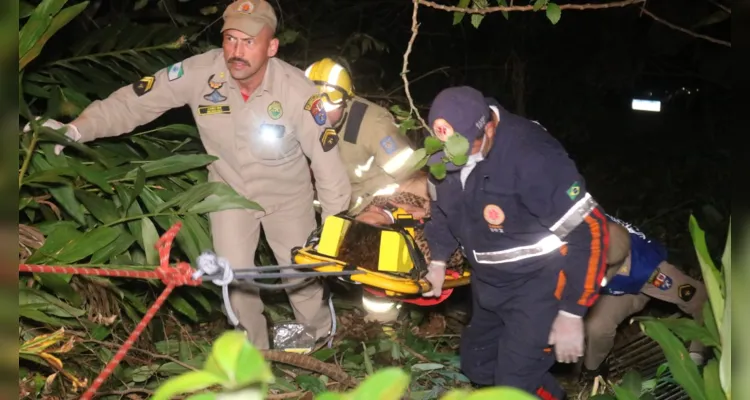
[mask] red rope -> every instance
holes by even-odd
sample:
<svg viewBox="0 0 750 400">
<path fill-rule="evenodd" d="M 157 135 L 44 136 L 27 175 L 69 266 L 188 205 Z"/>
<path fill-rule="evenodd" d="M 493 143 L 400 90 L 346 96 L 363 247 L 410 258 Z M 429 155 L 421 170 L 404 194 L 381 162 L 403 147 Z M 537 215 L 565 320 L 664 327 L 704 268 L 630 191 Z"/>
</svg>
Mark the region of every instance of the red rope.
<svg viewBox="0 0 750 400">
<path fill-rule="evenodd" d="M 169 266 L 169 257 L 172 244 L 182 224 L 178 221 L 160 238 L 155 247 L 159 250 L 160 264 L 155 271 L 141 271 L 91 268 L 81 268 L 69 266 L 60 266 L 19 264 L 19 271 L 25 272 L 42 273 L 90 275 L 131 278 L 138 279 L 160 279 L 166 287 L 122 346 L 97 377 L 81 398 L 81 400 L 90 400 L 103 383 L 112 373 L 122 360 L 148 324 L 158 311 L 174 288 L 183 285 L 197 286 L 201 284 L 201 279 L 192 279 L 193 270 L 188 263 L 180 262 L 174 267 Z"/>
</svg>

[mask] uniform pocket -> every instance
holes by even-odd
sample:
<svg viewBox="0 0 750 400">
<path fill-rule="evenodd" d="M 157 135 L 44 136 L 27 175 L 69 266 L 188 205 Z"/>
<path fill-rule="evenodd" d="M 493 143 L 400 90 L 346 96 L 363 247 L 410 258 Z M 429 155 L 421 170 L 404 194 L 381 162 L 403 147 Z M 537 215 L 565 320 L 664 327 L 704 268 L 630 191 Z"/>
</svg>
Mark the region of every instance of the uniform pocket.
<svg viewBox="0 0 750 400">
<path fill-rule="evenodd" d="M 263 123 L 249 135 L 250 150 L 257 159 L 265 164 L 274 165 L 283 164 L 300 153 L 299 144 L 293 131 L 288 127 L 282 124 Z"/>
</svg>

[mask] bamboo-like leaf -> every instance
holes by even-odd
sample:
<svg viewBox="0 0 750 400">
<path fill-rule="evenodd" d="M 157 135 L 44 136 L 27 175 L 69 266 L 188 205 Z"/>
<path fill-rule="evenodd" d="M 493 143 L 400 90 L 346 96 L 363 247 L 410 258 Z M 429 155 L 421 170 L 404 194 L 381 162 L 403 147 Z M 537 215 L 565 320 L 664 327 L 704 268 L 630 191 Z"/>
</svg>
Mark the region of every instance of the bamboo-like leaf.
<svg viewBox="0 0 750 400">
<path fill-rule="evenodd" d="M 722 351 L 719 369 L 720 381 L 727 398 L 731 399 L 731 358 L 732 350 L 731 341 L 732 321 L 731 302 L 732 297 L 731 284 L 731 219 L 730 219 L 724 252 L 722 256 L 722 273 L 724 285 L 724 293 L 725 299 L 729 299 L 725 304 L 723 322 L 719 329 L 722 346 Z"/>
<path fill-rule="evenodd" d="M 238 193 L 228 185 L 217 186 L 213 194 L 206 198 L 202 201 L 190 207 L 188 212 L 200 214 L 214 212 L 231 209 L 247 209 L 263 211 L 263 208 L 257 203 L 246 198 Z"/>
<path fill-rule="evenodd" d="M 19 60 L 30 51 L 39 40 L 51 24 L 53 18 L 63 7 L 67 0 L 43 0 L 32 12 L 29 19 L 19 31 Z M 19 70 L 23 70 L 22 66 Z"/>
<path fill-rule="evenodd" d="M 197 312 L 193 306 L 183 297 L 178 294 L 173 294 L 167 298 L 168 303 L 176 310 L 187 317 L 194 322 L 198 322 L 199 320 Z"/>
<path fill-rule="evenodd" d="M 39 290 L 28 288 L 19 288 L 19 306 L 35 305 L 36 310 L 51 314 L 60 317 L 68 318 L 81 316 L 85 314 L 85 310 L 73 307 L 61 301 L 54 296 Z"/>
<path fill-rule="evenodd" d="M 117 237 L 114 241 L 93 253 L 91 260 L 91 264 L 98 264 L 108 262 L 111 258 L 126 252 L 131 247 L 136 240 L 123 226 L 115 226 L 114 228 L 119 232 Z"/>
<path fill-rule="evenodd" d="M 728 399 L 722 388 L 719 373 L 719 363 L 714 359 L 709 359 L 703 370 L 703 377 L 707 398 L 711 400 L 721 400 Z"/>
<path fill-rule="evenodd" d="M 108 194 L 113 194 L 114 192 L 111 186 L 105 178 L 105 174 L 101 170 L 97 169 L 92 166 L 85 166 L 78 160 L 74 158 L 70 158 L 68 162 L 71 168 L 80 176 L 87 181 L 95 185 Z"/>
<path fill-rule="evenodd" d="M 671 331 L 681 338 L 680 339 L 686 342 L 697 340 L 704 344 L 705 346 L 721 348 L 721 344 L 716 340 L 707 328 L 698 324 L 694 319 L 686 318 L 676 318 L 672 317 L 666 318 L 639 317 L 635 320 L 652 320 L 657 321 L 668 328 Z"/>
<path fill-rule="evenodd" d="M 203 167 L 218 159 L 217 157 L 205 154 L 183 155 L 178 154 L 170 157 L 155 161 L 144 163 L 141 167 L 146 174 L 146 178 L 179 173 L 193 169 Z M 138 169 L 134 169 L 126 174 L 125 179 L 135 179 Z"/>
<path fill-rule="evenodd" d="M 20 57 L 19 64 L 19 71 L 24 69 L 26 65 L 34 59 L 40 54 L 41 50 L 50 38 L 59 30 L 66 25 L 88 6 L 88 0 L 64 9 L 55 15 L 49 23 L 48 21 L 48 26 L 41 36 L 37 37 L 33 42 L 33 46 Z M 62 0 L 60 1 L 55 1 L 55 3 L 66 3 Z M 32 13 L 29 23 L 34 16 Z M 36 32 L 32 35 L 36 36 Z"/>
<path fill-rule="evenodd" d="M 146 262 L 151 265 L 159 265 L 159 255 L 158 251 L 155 247 L 159 239 L 159 235 L 152 221 L 148 218 L 141 218 L 142 239 L 144 244 L 143 248 L 146 255 Z"/>
<path fill-rule="evenodd" d="M 119 215 L 112 202 L 99 197 L 89 192 L 81 190 L 75 190 L 75 195 L 78 199 L 95 218 L 105 224 L 113 223 L 119 219 Z"/>
</svg>

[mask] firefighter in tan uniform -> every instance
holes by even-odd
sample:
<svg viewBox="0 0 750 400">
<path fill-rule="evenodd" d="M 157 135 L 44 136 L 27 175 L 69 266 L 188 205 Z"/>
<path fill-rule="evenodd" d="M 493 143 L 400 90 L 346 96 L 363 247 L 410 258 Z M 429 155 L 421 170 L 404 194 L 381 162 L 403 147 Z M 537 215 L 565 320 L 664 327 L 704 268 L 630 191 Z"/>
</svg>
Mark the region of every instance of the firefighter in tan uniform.
<svg viewBox="0 0 750 400">
<path fill-rule="evenodd" d="M 600 298 L 591 308 L 585 318 L 586 338 L 586 349 L 581 372 L 584 379 L 592 378 L 601 373 L 606 375 L 608 366 L 604 362 L 612 349 L 618 326 L 628 317 L 644 309 L 648 302 L 653 298 L 677 305 L 681 310 L 695 319 L 698 323 L 702 323 L 702 309 L 708 298 L 704 283 L 689 276 L 667 261 L 667 251 L 661 244 L 651 239 L 630 224 L 608 215 L 608 227 L 610 238 L 607 260 L 608 268 L 602 285 Z M 704 345 L 695 339 L 689 346 L 690 358 L 699 365 L 704 363 Z"/>
<path fill-rule="evenodd" d="M 414 172 L 406 163 L 413 151 L 405 136 L 400 133 L 392 115 L 387 109 L 354 94 L 351 76 L 345 68 L 328 57 L 309 65 L 304 74 L 317 85 L 331 125 L 338 133 L 341 156 L 347 169 L 352 188 L 351 205 L 352 211 L 363 208 L 374 195 L 388 195 L 398 190 L 398 184 Z"/>
<path fill-rule="evenodd" d="M 304 75 L 303 71 L 275 57 L 279 42 L 274 37 L 277 21 L 272 7 L 265 0 L 247 0 L 231 3 L 224 13 L 223 50 L 217 49 L 193 56 L 116 91 L 105 100 L 93 102 L 68 128 L 67 136 L 81 142 L 124 134 L 155 119 L 170 109 L 188 105 L 194 115 L 202 141 L 208 153 L 219 158 L 209 166 L 209 180 L 227 182 L 239 193 L 259 203 L 265 211 L 235 209 L 212 213 L 210 219 L 215 251 L 235 268 L 252 267 L 262 224 L 270 245 L 279 264 L 291 264 L 291 248 L 303 244 L 316 225 L 313 203 L 313 187 L 308 174 L 309 168 L 314 171 L 319 199 L 325 216 L 345 211 L 350 201 L 351 187 L 337 148 L 338 138 L 331 128 L 315 87 Z M 252 343 L 263 350 L 270 347 L 263 304 L 257 292 L 238 286 L 232 290 L 230 297 L 234 311 Z M 322 285 L 317 282 L 288 293 L 297 320 L 314 328 L 320 340 L 329 334 L 331 317 L 324 303 Z M 47 126 L 58 128 L 63 124 L 48 120 Z M 309 167 L 305 155 L 312 161 Z"/>
</svg>

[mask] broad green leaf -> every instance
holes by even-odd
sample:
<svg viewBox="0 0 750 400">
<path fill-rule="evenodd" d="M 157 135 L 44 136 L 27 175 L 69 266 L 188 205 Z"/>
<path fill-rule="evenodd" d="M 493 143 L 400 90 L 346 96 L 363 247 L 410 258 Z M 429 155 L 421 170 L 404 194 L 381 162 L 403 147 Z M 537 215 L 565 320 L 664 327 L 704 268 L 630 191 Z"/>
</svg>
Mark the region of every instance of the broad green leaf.
<svg viewBox="0 0 750 400">
<path fill-rule="evenodd" d="M 168 400 L 177 395 L 188 393 L 225 383 L 222 378 L 206 371 L 192 371 L 183 375 L 171 378 L 156 390 L 150 400 Z"/>
<path fill-rule="evenodd" d="M 547 4 L 548 0 L 535 0 L 533 6 L 533 11 L 538 11 Z"/>
<path fill-rule="evenodd" d="M 720 286 L 721 277 L 712 260 L 705 241 L 705 233 L 701 228 L 692 214 L 689 221 L 689 229 L 701 268 L 704 281 L 717 326 L 721 328 L 724 312 L 724 300 Z"/>
<path fill-rule="evenodd" d="M 203 167 L 218 159 L 217 157 L 205 154 L 183 155 L 178 154 L 170 157 L 159 160 L 147 162 L 140 166 L 145 173 L 147 178 L 152 177 L 174 174 L 184 172 L 196 168 Z M 137 169 L 133 169 L 125 175 L 125 179 L 135 179 L 137 174 Z"/>
<path fill-rule="evenodd" d="M 119 232 L 115 228 L 101 226 L 94 229 L 83 234 L 75 234 L 71 232 L 53 232 L 52 236 L 48 237 L 44 245 L 27 260 L 28 263 L 37 263 L 41 261 L 46 263 L 55 262 L 61 264 L 71 264 L 86 258 L 115 240 L 119 236 Z M 50 239 L 54 237 L 56 239 L 50 244 Z"/>
<path fill-rule="evenodd" d="M 454 165 L 458 166 L 462 166 L 466 164 L 468 161 L 468 156 L 469 155 L 466 154 L 462 155 L 455 155 L 451 157 L 451 161 Z"/>
<path fill-rule="evenodd" d="M 485 15 L 481 14 L 472 14 L 471 17 L 471 22 L 472 26 L 477 30 L 480 25 L 482 20 L 484 19 Z"/>
<path fill-rule="evenodd" d="M 56 317 L 50 316 L 38 309 L 42 306 L 38 304 L 31 304 L 27 305 L 20 305 L 18 309 L 18 314 L 20 318 L 25 318 L 45 324 L 55 327 L 70 327 L 72 326 L 77 327 L 81 325 L 74 319 L 68 319 L 64 320 Z"/>
<path fill-rule="evenodd" d="M 546 15 L 550 22 L 554 25 L 558 23 L 561 17 L 561 8 L 555 3 L 549 3 L 547 6 L 546 11 Z"/>
<path fill-rule="evenodd" d="M 167 299 L 168 303 L 176 310 L 182 314 L 186 316 L 194 322 L 199 322 L 198 314 L 194 307 L 183 297 L 177 294 L 173 293 Z"/>
<path fill-rule="evenodd" d="M 484 388 L 475 391 L 465 398 L 467 400 L 492 400 L 496 399 L 511 400 L 535 400 L 537 397 L 517 388 L 509 387 L 490 387 Z"/>
<path fill-rule="evenodd" d="M 614 385 L 612 389 L 617 397 L 617 400 L 639 400 L 640 394 L 640 383 L 638 389 L 637 395 L 630 390 L 618 385 Z"/>
<path fill-rule="evenodd" d="M 28 185 L 34 183 L 55 183 L 70 184 L 70 180 L 64 177 L 63 175 L 71 175 L 69 170 L 45 170 L 26 175 L 22 181 L 22 185 Z"/>
<path fill-rule="evenodd" d="M 136 240 L 122 225 L 113 227 L 119 231 L 117 238 L 112 242 L 94 253 L 90 261 L 93 264 L 105 263 L 112 258 L 125 252 L 131 247 Z"/>
<path fill-rule="evenodd" d="M 402 397 L 409 385 L 410 380 L 410 376 L 400 368 L 396 367 L 389 367 L 381 369 L 366 379 L 352 392 L 350 396 L 355 399 L 368 400 L 398 400 Z"/>
<path fill-rule="evenodd" d="M 159 239 L 158 231 L 152 221 L 148 218 L 145 217 L 141 219 L 142 238 L 144 246 L 143 248 L 146 255 L 146 262 L 151 265 L 159 265 L 159 255 L 158 251 L 155 247 Z"/>
<path fill-rule="evenodd" d="M 226 210 L 231 209 L 247 209 L 263 211 L 263 208 L 257 203 L 246 198 L 227 185 L 223 185 L 218 187 L 214 193 L 199 203 L 190 207 L 188 211 L 191 213 L 201 214 Z"/>
<path fill-rule="evenodd" d="M 19 19 L 23 19 L 30 16 L 34 10 L 35 8 L 34 6 L 25 1 L 19 1 L 19 10 L 18 8 L 19 15 Z"/>
<path fill-rule="evenodd" d="M 710 400 L 705 397 L 703 381 L 700 376 L 697 366 L 691 359 L 687 350 L 682 342 L 662 324 L 658 321 L 642 321 L 640 324 L 643 332 L 657 342 L 663 350 L 669 364 L 670 370 L 674 378 L 685 390 L 692 400 Z"/>
<path fill-rule="evenodd" d="M 351 400 L 350 396 L 344 393 L 332 392 L 324 392 L 326 393 L 322 393 L 315 396 L 314 400 Z"/>
<path fill-rule="evenodd" d="M 30 15 L 29 19 L 19 31 L 19 61 L 37 43 L 45 32 L 49 27 L 54 17 L 62 8 L 67 0 L 43 0 Z M 23 70 L 22 65 L 19 70 Z"/>
<path fill-rule="evenodd" d="M 508 5 L 505 0 L 497 0 L 498 5 L 502 7 L 507 7 Z M 501 11 L 501 13 L 507 21 L 509 18 L 509 13 L 506 11 Z"/>
<path fill-rule="evenodd" d="M 219 191 L 221 186 L 229 186 L 222 182 L 208 182 L 196 185 L 192 187 L 184 192 L 178 194 L 169 200 L 160 205 L 157 211 L 161 212 L 171 207 L 178 206 L 179 210 L 183 212 L 199 202 L 205 199 L 206 197 Z"/>
<path fill-rule="evenodd" d="M 19 300 L 19 306 L 36 305 L 35 310 L 65 318 L 79 317 L 85 314 L 86 311 L 69 305 L 63 302 L 54 296 L 42 291 L 30 288 L 19 288 L 18 296 Z"/>
<path fill-rule="evenodd" d="M 443 149 L 443 142 L 433 136 L 427 136 L 424 140 L 424 150 L 427 155 L 431 155 Z"/>
<path fill-rule="evenodd" d="M 449 158 L 455 156 L 460 155 L 464 155 L 468 154 L 470 148 L 470 144 L 467 138 L 457 133 L 452 134 L 454 135 L 449 136 L 445 143 L 445 146 L 444 146 L 446 154 Z"/>
<path fill-rule="evenodd" d="M 33 45 L 28 51 L 23 54 L 19 61 L 19 71 L 24 69 L 26 65 L 34 59 L 40 54 L 41 50 L 50 38 L 59 30 L 66 25 L 89 5 L 87 0 L 83 2 L 66 8 L 55 15 L 42 35 L 34 40 Z M 35 12 L 29 20 L 29 23 L 34 16 Z M 66 1 L 62 1 L 63 5 Z M 45 16 L 45 19 L 50 17 Z"/>
<path fill-rule="evenodd" d="M 444 179 L 447 173 L 447 168 L 445 164 L 446 163 L 441 162 L 430 165 L 430 173 L 434 176 L 439 180 Z"/>
<path fill-rule="evenodd" d="M 217 376 L 225 377 L 227 387 L 238 388 L 258 383 L 267 384 L 273 383 L 275 378 L 260 352 L 252 346 L 243 332 L 239 331 L 226 331 L 214 343 L 211 353 L 203 369 Z"/>
<path fill-rule="evenodd" d="M 422 168 L 426 165 L 429 160 L 426 150 L 423 148 L 421 148 L 416 150 L 412 153 L 408 159 L 405 164 L 406 166 L 411 165 L 413 170 L 418 170 Z"/>
<path fill-rule="evenodd" d="M 709 330 L 705 327 L 698 324 L 694 319 L 688 318 L 677 318 L 671 317 L 665 318 L 641 317 L 636 320 L 657 320 L 684 341 L 688 342 L 689 341 L 697 340 L 707 346 L 714 346 L 721 347 L 720 343 L 713 338 Z"/>
<path fill-rule="evenodd" d="M 704 325 L 713 343 L 720 342 L 720 336 L 718 327 L 716 326 L 716 322 L 713 316 L 713 312 L 710 303 L 708 301 L 703 304 L 703 311 L 702 316 L 704 321 Z"/>
<path fill-rule="evenodd" d="M 34 274 L 34 278 L 43 286 L 52 291 L 57 296 L 67 301 L 76 307 L 82 306 L 82 299 L 78 293 L 73 289 L 70 283 L 71 275 L 69 274 L 51 274 L 41 273 L 39 274 Z"/>
<path fill-rule="evenodd" d="M 115 208 L 114 203 L 104 199 L 92 193 L 82 190 L 76 189 L 74 193 L 78 199 L 95 218 L 105 224 L 113 223 L 119 219 L 119 214 Z"/>
<path fill-rule="evenodd" d="M 453 25 L 456 25 L 460 23 L 465 15 L 465 13 L 463 12 L 454 12 L 453 19 Z M 464 8 L 468 8 L 470 1 L 471 0 L 460 0 L 456 7 Z"/>
<path fill-rule="evenodd" d="M 631 395 L 633 399 L 637 400 L 640 395 L 642 386 L 642 377 L 636 370 L 630 370 L 623 375 L 622 381 L 619 385 L 621 391 L 616 391 L 619 399 L 622 394 L 620 393 L 624 391 Z M 626 395 L 623 399 L 624 400 L 629 398 Z"/>
<path fill-rule="evenodd" d="M 442 369 L 445 367 L 443 364 L 433 363 L 418 363 L 420 364 L 415 364 L 411 366 L 411 370 L 414 371 L 430 371 L 435 370 Z"/>
<path fill-rule="evenodd" d="M 725 299 L 730 299 L 725 304 L 723 321 L 720 327 L 720 337 L 722 345 L 722 352 L 720 360 L 719 372 L 721 385 L 727 397 L 731 399 L 731 356 L 732 352 L 731 339 L 732 324 L 731 311 L 732 298 L 731 283 L 731 219 L 730 219 L 724 252 L 722 256 L 722 273 L 724 281 L 724 291 Z"/>
<path fill-rule="evenodd" d="M 114 192 L 111 185 L 107 181 L 103 172 L 91 166 L 86 166 L 76 159 L 71 157 L 68 162 L 73 170 L 84 179 L 100 188 L 103 191 L 108 194 L 113 194 Z"/>
<path fill-rule="evenodd" d="M 708 399 L 715 400 L 722 400 L 727 398 L 722 388 L 719 372 L 719 363 L 714 359 L 709 359 L 703 370 L 703 376 L 706 394 Z"/>
<path fill-rule="evenodd" d="M 192 395 L 185 399 L 186 400 L 217 400 L 219 399 L 218 394 L 212 393 L 201 393 L 193 395 Z"/>
</svg>

